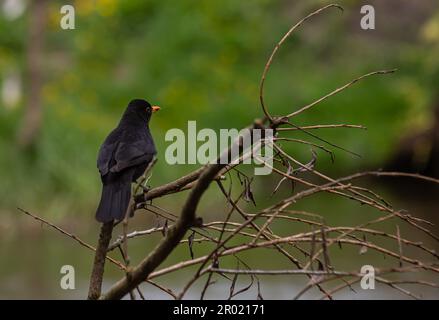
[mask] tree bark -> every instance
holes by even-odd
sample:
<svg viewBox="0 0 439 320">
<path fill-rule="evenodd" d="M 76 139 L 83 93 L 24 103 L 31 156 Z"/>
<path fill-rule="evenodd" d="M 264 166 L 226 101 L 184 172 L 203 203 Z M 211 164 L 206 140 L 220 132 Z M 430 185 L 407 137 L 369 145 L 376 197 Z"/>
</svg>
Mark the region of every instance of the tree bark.
<svg viewBox="0 0 439 320">
<path fill-rule="evenodd" d="M 99 298 L 101 294 L 103 277 L 106 257 L 108 247 L 111 239 L 113 227 L 113 221 L 111 221 L 106 223 L 102 224 L 100 235 L 93 265 L 93 269 L 91 274 L 89 290 L 88 299 L 95 300 Z"/>
</svg>

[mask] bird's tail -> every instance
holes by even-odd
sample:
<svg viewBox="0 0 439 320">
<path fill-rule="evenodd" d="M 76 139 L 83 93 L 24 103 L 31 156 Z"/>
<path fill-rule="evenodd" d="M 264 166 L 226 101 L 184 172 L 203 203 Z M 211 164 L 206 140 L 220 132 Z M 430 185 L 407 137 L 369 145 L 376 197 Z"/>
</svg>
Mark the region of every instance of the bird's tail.
<svg viewBox="0 0 439 320">
<path fill-rule="evenodd" d="M 96 212 L 96 218 L 98 222 L 105 223 L 114 220 L 120 220 L 124 219 L 129 203 L 131 195 L 131 182 L 126 182 L 124 183 L 116 183 L 104 185 L 103 186 L 100 202 Z"/>
</svg>

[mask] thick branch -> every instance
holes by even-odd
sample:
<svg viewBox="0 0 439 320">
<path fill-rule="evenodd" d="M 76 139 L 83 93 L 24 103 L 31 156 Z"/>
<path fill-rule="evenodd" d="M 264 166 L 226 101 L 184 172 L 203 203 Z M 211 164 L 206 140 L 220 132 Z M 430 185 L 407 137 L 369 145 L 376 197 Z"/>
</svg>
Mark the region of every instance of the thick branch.
<svg viewBox="0 0 439 320">
<path fill-rule="evenodd" d="M 111 239 L 112 232 L 113 228 L 113 221 L 111 221 L 106 223 L 102 224 L 100 235 L 94 261 L 93 268 L 91 275 L 89 288 L 88 299 L 95 300 L 99 298 L 101 294 L 101 290 L 104 271 L 105 261 L 108 246 Z"/>
</svg>

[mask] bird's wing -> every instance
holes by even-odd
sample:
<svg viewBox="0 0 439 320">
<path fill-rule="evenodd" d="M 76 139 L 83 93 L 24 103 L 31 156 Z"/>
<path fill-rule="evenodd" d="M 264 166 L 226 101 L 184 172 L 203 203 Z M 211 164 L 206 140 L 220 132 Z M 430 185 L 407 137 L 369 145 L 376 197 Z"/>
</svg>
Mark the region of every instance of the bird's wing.
<svg viewBox="0 0 439 320">
<path fill-rule="evenodd" d="M 114 154 L 117 148 L 118 144 L 119 143 L 116 142 L 112 143 L 104 143 L 100 148 L 98 157 L 97 162 L 97 166 L 101 175 L 102 176 L 106 175 L 114 164 L 115 162 L 114 158 Z"/>
<path fill-rule="evenodd" d="M 148 163 L 154 158 L 155 152 L 149 142 L 149 141 L 143 139 L 132 142 L 123 142 L 119 143 L 115 151 L 114 156 L 115 164 L 110 167 L 110 172 L 119 172 L 124 169 L 144 163 Z"/>
</svg>

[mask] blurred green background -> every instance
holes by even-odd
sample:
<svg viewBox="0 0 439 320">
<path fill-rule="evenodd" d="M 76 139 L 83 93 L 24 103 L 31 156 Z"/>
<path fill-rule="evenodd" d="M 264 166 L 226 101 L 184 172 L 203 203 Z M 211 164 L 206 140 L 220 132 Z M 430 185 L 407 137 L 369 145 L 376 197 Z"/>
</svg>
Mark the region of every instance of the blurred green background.
<svg viewBox="0 0 439 320">
<path fill-rule="evenodd" d="M 91 253 L 18 212 L 15 207 L 22 207 L 64 227 L 94 244 L 98 229 L 93 215 L 100 195 L 100 182 L 96 164 L 97 151 L 104 138 L 117 123 L 128 101 L 133 98 L 144 98 L 163 107 L 150 124 L 160 154 L 151 182 L 153 186 L 170 181 L 189 171 L 192 166 L 169 166 L 161 156 L 167 145 L 164 139 L 165 132 L 172 128 L 186 128 L 188 120 L 196 120 L 198 128 L 241 128 L 260 115 L 258 87 L 263 67 L 274 45 L 293 23 L 327 1 L 258 0 L 246 1 L 227 0 L 217 1 L 112 0 L 42 1 L 2 0 L 0 18 L 0 215 L 0 298 L 68 298 L 84 296 L 92 260 Z M 360 75 L 374 70 L 398 68 L 398 72 L 392 75 L 370 78 L 295 118 L 296 125 L 336 124 L 344 123 L 365 125 L 369 130 L 349 129 L 322 129 L 317 132 L 321 137 L 362 155 L 357 158 L 336 149 L 334 164 L 325 153 L 319 153 L 318 169 L 335 176 L 373 168 L 386 168 L 420 172 L 438 177 L 438 170 L 439 113 L 435 109 L 439 104 L 439 6 L 436 0 L 399 0 L 373 1 L 339 0 L 346 10 L 343 14 L 332 10 L 307 22 L 280 50 L 268 75 L 265 90 L 267 103 L 272 114 L 285 114 L 293 111 Z M 410 198 L 400 191 L 407 187 L 399 183 L 399 188 L 378 185 L 379 190 L 399 205 L 438 222 L 437 189 L 432 197 L 426 198 L 412 192 Z M 357 223 L 356 218 L 351 216 L 352 204 L 337 200 L 324 198 L 310 207 L 339 213 L 334 221 Z M 77 266 L 82 289 L 73 293 L 59 290 L 59 267 L 69 263 Z M 63 4 L 72 4 L 76 11 L 76 30 L 62 30 L 60 9 Z M 363 4 L 372 4 L 376 11 L 376 30 L 362 30 L 360 9 Z M 309 146 L 295 145 L 292 152 L 304 162 L 310 157 Z M 207 219 L 214 218 L 216 201 L 214 193 L 208 194 Z M 164 199 L 161 205 L 177 212 L 182 202 L 167 203 Z M 272 297 L 291 297 L 281 289 L 273 290 Z M 145 248 L 140 241 L 135 250 L 139 258 L 145 253 Z M 116 270 L 109 270 L 109 283 L 120 275 Z M 141 220 L 137 226 L 141 228 L 151 220 Z M 400 154 L 409 155 L 409 160 L 401 162 Z"/>
</svg>

